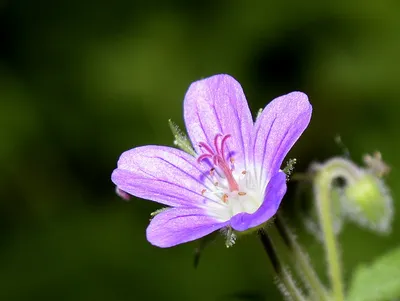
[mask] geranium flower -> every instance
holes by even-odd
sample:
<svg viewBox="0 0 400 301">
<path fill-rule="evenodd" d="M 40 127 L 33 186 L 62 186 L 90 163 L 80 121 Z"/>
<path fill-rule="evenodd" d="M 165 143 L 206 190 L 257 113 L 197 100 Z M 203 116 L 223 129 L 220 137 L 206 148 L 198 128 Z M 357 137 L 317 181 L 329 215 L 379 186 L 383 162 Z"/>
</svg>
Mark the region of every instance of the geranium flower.
<svg viewBox="0 0 400 301">
<path fill-rule="evenodd" d="M 186 94 L 184 102 L 184 117 L 187 131 L 195 152 L 195 156 L 171 147 L 151 145 L 137 147 L 127 151 L 122 154 L 112 175 L 112 180 L 119 190 L 140 198 L 151 200 L 170 207 L 155 215 L 147 229 L 147 239 L 152 244 L 161 247 L 168 247 L 198 239 L 220 229 L 243 231 L 262 225 L 275 214 L 286 191 L 286 175 L 280 168 L 287 153 L 308 125 L 311 117 L 312 108 L 306 95 L 300 92 L 293 92 L 277 98 L 270 102 L 254 122 L 241 86 L 235 79 L 228 75 L 217 75 L 192 83 Z"/>
</svg>

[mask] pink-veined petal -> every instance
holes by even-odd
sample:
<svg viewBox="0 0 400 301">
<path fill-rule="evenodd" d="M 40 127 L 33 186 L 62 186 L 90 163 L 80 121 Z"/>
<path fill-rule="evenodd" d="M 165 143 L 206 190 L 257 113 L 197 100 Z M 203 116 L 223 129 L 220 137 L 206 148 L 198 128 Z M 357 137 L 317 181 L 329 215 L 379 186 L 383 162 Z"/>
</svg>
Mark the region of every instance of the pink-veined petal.
<svg viewBox="0 0 400 301">
<path fill-rule="evenodd" d="M 286 174 L 280 171 L 272 177 L 267 186 L 265 194 L 264 200 L 260 207 L 257 211 L 252 214 L 246 213 L 240 213 L 231 218 L 231 224 L 232 228 L 238 231 L 244 231 L 248 229 L 256 227 L 264 223 L 270 219 L 277 211 L 284 195 L 285 195 L 287 189 L 286 180 Z"/>
<path fill-rule="evenodd" d="M 256 121 L 252 136 L 252 157 L 255 164 L 255 171 L 258 182 L 262 185 L 268 181 L 279 169 L 285 157 L 291 148 L 309 124 L 311 118 L 312 108 L 308 100 L 307 95 L 301 92 L 293 92 L 286 95 L 278 97 L 268 104 Z"/>
<path fill-rule="evenodd" d="M 112 180 L 117 186 L 121 190 L 131 195 L 145 199 L 148 199 L 162 204 L 175 207 L 202 207 L 206 201 L 201 192 L 208 187 L 213 187 L 213 183 L 207 178 L 209 170 L 197 163 L 196 159 L 183 151 L 168 147 L 162 146 L 154 146 L 150 145 L 135 148 L 125 152 L 121 156 L 118 162 L 118 168 L 113 171 Z"/>
<path fill-rule="evenodd" d="M 232 157 L 245 169 L 247 165 L 247 151 L 250 146 L 251 132 L 253 125 L 252 117 L 244 93 L 240 84 L 232 77 L 228 75 L 217 75 L 192 83 L 186 94 L 184 102 L 184 116 L 188 134 L 197 153 L 201 154 L 199 143 L 204 142 L 215 150 L 214 145 L 214 137 L 219 134 L 226 135 L 230 134 L 231 136 L 226 142 L 227 149 L 226 152 L 227 157 Z"/>
<path fill-rule="evenodd" d="M 205 214 L 204 210 L 197 208 L 171 208 L 161 212 L 154 217 L 147 229 L 147 238 L 150 243 L 156 246 L 166 248 L 198 239 L 226 226 L 227 222 L 221 223 L 210 217 Z"/>
</svg>

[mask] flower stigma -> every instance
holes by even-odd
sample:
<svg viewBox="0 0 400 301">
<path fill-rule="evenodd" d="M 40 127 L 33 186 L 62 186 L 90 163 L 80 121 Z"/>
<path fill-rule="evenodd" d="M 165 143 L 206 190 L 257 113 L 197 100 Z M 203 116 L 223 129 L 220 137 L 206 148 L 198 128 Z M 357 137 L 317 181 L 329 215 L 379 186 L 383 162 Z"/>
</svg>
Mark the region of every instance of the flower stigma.
<svg viewBox="0 0 400 301">
<path fill-rule="evenodd" d="M 225 152 L 226 146 L 226 141 L 232 136 L 229 134 L 225 135 L 217 134 L 214 139 L 214 149 L 209 145 L 204 142 L 199 143 L 200 149 L 204 152 L 198 157 L 197 162 L 200 163 L 204 162 L 212 167 L 206 177 L 214 185 L 206 185 L 207 189 L 203 189 L 201 193 L 205 198 L 204 203 L 210 214 L 221 221 L 227 221 L 235 215 L 243 212 L 251 214 L 255 212 L 260 206 L 263 200 L 265 187 L 258 187 L 250 171 L 244 169 L 240 166 L 240 162 L 236 162 L 229 152 L 227 156 Z"/>
</svg>

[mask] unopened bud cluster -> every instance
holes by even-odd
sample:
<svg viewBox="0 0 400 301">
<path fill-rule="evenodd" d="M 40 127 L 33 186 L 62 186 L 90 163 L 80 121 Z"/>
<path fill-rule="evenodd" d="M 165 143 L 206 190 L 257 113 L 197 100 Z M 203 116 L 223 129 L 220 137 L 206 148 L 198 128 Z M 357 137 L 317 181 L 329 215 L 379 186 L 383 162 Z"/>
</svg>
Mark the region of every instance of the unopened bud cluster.
<svg viewBox="0 0 400 301">
<path fill-rule="evenodd" d="M 334 229 L 337 235 L 339 233 L 345 220 L 349 220 L 361 226 L 379 233 L 390 233 L 394 210 L 393 203 L 390 193 L 382 178 L 389 172 L 389 168 L 382 159 L 381 154 L 377 152 L 373 155 L 365 155 L 364 160 L 365 166 L 359 166 L 348 159 L 339 157 L 332 158 L 321 164 L 313 164 L 313 175 L 319 174 L 329 178 L 332 202 L 331 207 L 334 224 Z M 307 221 L 307 227 L 315 232 L 314 225 L 312 219 Z"/>
</svg>

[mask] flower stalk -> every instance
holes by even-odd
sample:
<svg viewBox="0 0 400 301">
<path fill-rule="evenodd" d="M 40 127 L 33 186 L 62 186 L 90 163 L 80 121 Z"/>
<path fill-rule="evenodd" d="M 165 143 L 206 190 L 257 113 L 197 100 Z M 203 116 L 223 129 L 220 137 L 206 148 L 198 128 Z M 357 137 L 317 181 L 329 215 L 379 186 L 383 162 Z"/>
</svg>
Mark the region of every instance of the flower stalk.
<svg viewBox="0 0 400 301">
<path fill-rule="evenodd" d="M 331 194 L 334 180 L 340 177 L 344 178 L 348 184 L 353 183 L 356 181 L 359 175 L 358 168 L 350 161 L 340 158 L 333 158 L 325 163 L 323 166 L 318 166 L 314 181 L 314 194 L 316 198 L 316 202 L 319 221 L 323 235 L 322 236 L 325 249 L 330 281 L 334 300 L 339 301 L 344 301 L 344 288 L 342 276 L 341 263 L 338 249 L 338 245 L 335 234 L 334 227 L 334 219 L 331 208 L 332 208 L 332 201 Z"/>
<path fill-rule="evenodd" d="M 270 259 L 273 268 L 275 272 L 280 283 L 283 287 L 282 292 L 285 296 L 286 295 L 290 296 L 291 300 L 298 301 L 304 301 L 306 300 L 301 291 L 296 285 L 293 278 L 286 268 L 281 265 L 281 262 L 275 247 L 265 230 L 261 229 L 258 232 L 261 242 L 266 252 Z"/>
<path fill-rule="evenodd" d="M 291 253 L 292 257 L 296 263 L 295 267 L 299 276 L 310 291 L 311 296 L 315 300 L 329 300 L 329 295 L 325 287 L 321 282 L 310 261 L 308 256 L 303 250 L 290 228 L 286 223 L 281 213 L 278 212 L 274 224 L 277 230 L 288 249 Z"/>
</svg>

